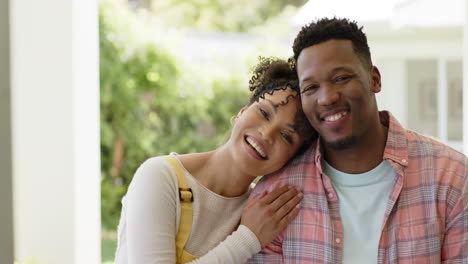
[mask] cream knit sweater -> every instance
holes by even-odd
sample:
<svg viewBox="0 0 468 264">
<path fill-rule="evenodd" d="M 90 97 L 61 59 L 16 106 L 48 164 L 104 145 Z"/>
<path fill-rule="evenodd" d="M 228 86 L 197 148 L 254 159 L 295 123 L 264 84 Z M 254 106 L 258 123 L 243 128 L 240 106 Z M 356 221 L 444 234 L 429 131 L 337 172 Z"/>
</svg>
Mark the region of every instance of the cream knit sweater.
<svg viewBox="0 0 468 264">
<path fill-rule="evenodd" d="M 155 157 L 144 162 L 137 171 L 122 202 L 122 212 L 118 232 L 118 245 L 115 262 L 117 264 L 142 264 L 163 263 L 172 264 L 176 263 L 175 254 L 175 239 L 178 228 L 180 216 L 180 202 L 178 198 L 178 187 L 177 178 L 173 169 L 170 164 L 160 157 Z M 257 238 L 253 232 L 245 226 L 238 226 L 242 211 L 249 194 L 248 192 L 241 196 L 232 198 L 223 197 L 211 191 L 202 185 L 187 171 L 183 169 L 188 185 L 192 189 L 194 198 L 192 231 L 184 249 L 193 255 L 200 256 L 200 258 L 189 263 L 230 263 L 234 264 L 243 263 L 254 254 L 260 251 L 261 247 Z"/>
</svg>

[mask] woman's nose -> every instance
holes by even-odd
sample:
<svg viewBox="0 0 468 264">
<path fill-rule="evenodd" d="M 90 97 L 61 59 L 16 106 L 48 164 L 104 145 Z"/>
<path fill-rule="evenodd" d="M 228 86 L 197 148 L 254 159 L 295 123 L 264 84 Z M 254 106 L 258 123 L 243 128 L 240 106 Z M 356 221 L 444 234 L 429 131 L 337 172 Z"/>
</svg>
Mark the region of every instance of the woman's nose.
<svg viewBox="0 0 468 264">
<path fill-rule="evenodd" d="M 266 143 L 270 144 L 273 142 L 274 130 L 273 126 L 269 124 L 266 124 L 259 127 L 259 132 L 262 138 Z"/>
</svg>

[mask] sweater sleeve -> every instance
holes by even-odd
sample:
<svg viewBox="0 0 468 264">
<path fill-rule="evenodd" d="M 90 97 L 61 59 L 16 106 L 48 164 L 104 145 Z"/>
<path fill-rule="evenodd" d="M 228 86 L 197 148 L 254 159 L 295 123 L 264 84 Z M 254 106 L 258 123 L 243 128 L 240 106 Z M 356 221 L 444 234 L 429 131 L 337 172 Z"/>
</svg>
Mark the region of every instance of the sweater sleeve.
<svg viewBox="0 0 468 264">
<path fill-rule="evenodd" d="M 136 172 L 129 187 L 126 197 L 126 218 L 127 246 L 128 264 L 175 263 L 175 254 L 176 216 L 177 204 L 176 195 L 177 184 L 167 163 L 162 158 L 151 158 L 143 163 Z"/>
<path fill-rule="evenodd" d="M 193 261 L 189 262 L 191 264 L 201 264 L 224 263 L 235 264 L 244 263 L 256 253 L 261 250 L 261 246 L 256 236 L 250 229 L 243 225 L 240 225 L 238 229 L 229 236 L 216 247 L 203 256 Z"/>
<path fill-rule="evenodd" d="M 137 171 L 129 187 L 126 197 L 126 227 L 128 264 L 143 264 L 161 263 L 172 264 L 176 263 L 175 239 L 177 231 L 177 181 L 169 164 L 161 158 L 152 158 L 143 163 Z M 243 263 L 261 249 L 259 241 L 253 232 L 242 224 L 240 227 L 217 246 L 204 255 L 189 263 L 230 263 L 234 264 Z"/>
</svg>

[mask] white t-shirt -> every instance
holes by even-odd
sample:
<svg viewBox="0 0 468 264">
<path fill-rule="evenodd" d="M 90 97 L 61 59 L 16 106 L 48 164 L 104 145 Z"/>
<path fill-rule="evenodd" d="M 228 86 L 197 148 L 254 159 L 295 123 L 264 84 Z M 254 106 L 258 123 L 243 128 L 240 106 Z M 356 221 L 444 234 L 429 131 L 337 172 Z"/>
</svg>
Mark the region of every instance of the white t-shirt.
<svg viewBox="0 0 468 264">
<path fill-rule="evenodd" d="M 122 211 L 118 231 L 118 243 L 115 264 L 142 264 L 161 263 L 174 264 L 176 260 L 175 238 L 177 233 L 181 212 L 178 194 L 178 183 L 176 174 L 171 165 L 163 157 L 154 157 L 146 161 L 138 168 L 125 196 L 122 201 Z M 254 233 L 244 225 L 238 226 L 243 208 L 247 200 L 249 192 L 237 197 L 230 198 L 221 196 L 211 191 L 202 185 L 184 168 L 184 172 L 188 186 L 192 189 L 194 200 L 192 230 L 184 249 L 191 254 L 201 257 L 189 263 L 243 263 L 254 254 L 260 251 L 261 245 Z"/>
<path fill-rule="evenodd" d="M 338 195 L 340 215 L 342 219 L 343 227 L 343 264 L 377 263 L 378 248 L 382 225 L 385 212 L 390 191 L 395 182 L 396 176 L 396 171 L 389 162 L 385 160 L 380 163 L 377 167 L 365 173 L 359 174 L 349 174 L 336 170 L 324 161 L 324 171 L 330 178 L 333 186 Z"/>
</svg>

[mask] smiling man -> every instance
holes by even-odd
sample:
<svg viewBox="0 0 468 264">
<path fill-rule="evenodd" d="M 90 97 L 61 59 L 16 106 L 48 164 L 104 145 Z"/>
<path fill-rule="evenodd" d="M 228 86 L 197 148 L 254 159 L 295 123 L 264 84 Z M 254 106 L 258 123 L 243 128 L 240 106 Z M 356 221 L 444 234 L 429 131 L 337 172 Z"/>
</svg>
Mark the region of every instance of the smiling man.
<svg viewBox="0 0 468 264">
<path fill-rule="evenodd" d="M 466 156 L 439 142 L 403 128 L 388 110 L 379 112 L 375 96 L 381 89 L 381 74 L 372 62 L 366 36 L 356 23 L 346 19 L 326 18 L 314 22 L 302 28 L 295 40 L 293 47 L 304 112 L 312 126 L 316 129 L 320 136 L 307 152 L 292 161 L 280 172 L 263 178 L 253 192 L 258 193 L 279 183 L 295 185 L 302 189 L 304 194 L 299 215 L 274 241 L 251 259 L 251 263 L 468 263 L 468 160 Z"/>
</svg>

